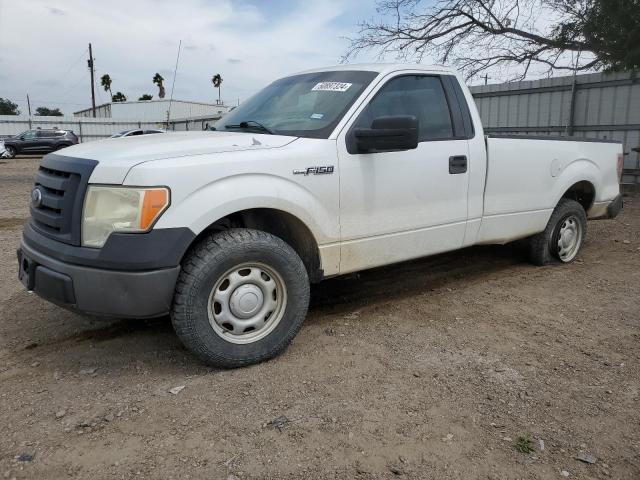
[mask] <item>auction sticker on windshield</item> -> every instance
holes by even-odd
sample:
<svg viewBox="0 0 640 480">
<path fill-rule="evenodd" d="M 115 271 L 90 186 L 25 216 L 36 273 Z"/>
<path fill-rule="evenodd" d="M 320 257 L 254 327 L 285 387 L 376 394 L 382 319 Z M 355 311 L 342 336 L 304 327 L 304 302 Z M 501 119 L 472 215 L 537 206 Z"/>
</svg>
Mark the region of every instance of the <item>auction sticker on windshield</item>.
<svg viewBox="0 0 640 480">
<path fill-rule="evenodd" d="M 344 92 L 348 90 L 352 85 L 352 83 L 338 82 L 319 82 L 310 90 L 315 91 L 325 91 L 340 92 Z"/>
</svg>

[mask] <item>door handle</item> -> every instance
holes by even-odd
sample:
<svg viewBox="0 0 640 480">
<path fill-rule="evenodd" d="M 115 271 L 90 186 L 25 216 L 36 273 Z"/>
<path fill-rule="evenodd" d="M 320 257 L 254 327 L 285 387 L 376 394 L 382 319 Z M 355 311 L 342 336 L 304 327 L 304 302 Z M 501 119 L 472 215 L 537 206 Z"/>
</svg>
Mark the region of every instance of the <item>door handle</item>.
<svg viewBox="0 0 640 480">
<path fill-rule="evenodd" d="M 467 172 L 467 157 L 464 155 L 459 155 L 457 156 L 453 156 L 449 157 L 449 174 L 461 174 Z"/>
</svg>

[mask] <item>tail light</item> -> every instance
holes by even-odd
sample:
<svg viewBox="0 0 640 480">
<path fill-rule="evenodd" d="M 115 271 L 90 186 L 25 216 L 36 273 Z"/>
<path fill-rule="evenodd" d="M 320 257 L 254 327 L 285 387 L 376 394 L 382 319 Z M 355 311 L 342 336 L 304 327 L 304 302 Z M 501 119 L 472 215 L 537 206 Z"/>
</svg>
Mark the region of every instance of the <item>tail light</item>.
<svg viewBox="0 0 640 480">
<path fill-rule="evenodd" d="M 624 161 L 624 157 L 623 153 L 619 153 L 617 157 L 617 172 L 619 181 L 621 180 L 623 165 Z"/>
</svg>

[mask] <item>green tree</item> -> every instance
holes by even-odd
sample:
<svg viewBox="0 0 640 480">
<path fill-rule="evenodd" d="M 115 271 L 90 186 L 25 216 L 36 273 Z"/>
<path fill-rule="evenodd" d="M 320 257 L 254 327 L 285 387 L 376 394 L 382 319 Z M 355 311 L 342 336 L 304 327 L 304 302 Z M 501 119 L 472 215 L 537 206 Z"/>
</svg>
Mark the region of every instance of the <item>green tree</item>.
<svg viewBox="0 0 640 480">
<path fill-rule="evenodd" d="M 113 96 L 111 89 L 112 81 L 109 75 L 108 74 L 104 74 L 101 78 L 101 86 L 104 88 L 105 92 L 109 92 L 109 97 L 112 98 Z"/>
<path fill-rule="evenodd" d="M 361 22 L 359 34 L 352 39 L 343 60 L 347 60 L 364 50 L 372 50 L 381 55 L 389 54 L 406 60 L 419 61 L 426 59 L 453 65 L 462 71 L 467 79 L 489 72 L 497 71 L 511 79 L 523 79 L 533 67 L 538 74 L 571 71 L 635 69 L 640 67 L 640 0 L 512 0 L 508 1 L 488 0 L 378 0 L 378 9 L 382 19 Z"/>
<path fill-rule="evenodd" d="M 18 109 L 18 105 L 7 99 L 0 97 L 0 115 L 18 115 L 21 113 Z"/>
<path fill-rule="evenodd" d="M 212 77 L 211 81 L 214 87 L 218 89 L 218 102 L 220 105 L 221 101 L 221 85 L 223 81 L 223 80 L 220 74 L 216 74 Z"/>
<path fill-rule="evenodd" d="M 118 91 L 112 97 L 112 102 L 126 102 L 127 100 L 126 96 L 122 93 L 123 92 Z"/>
<path fill-rule="evenodd" d="M 582 22 L 576 22 L 572 35 L 576 37 L 583 36 L 585 41 L 590 47 L 603 67 L 608 70 L 640 69 L 640 0 L 621 0 L 615 1 L 599 0 L 594 2 Z M 566 31 L 571 32 L 573 24 L 567 23 Z M 565 32 L 561 31 L 557 33 L 560 36 Z"/>
<path fill-rule="evenodd" d="M 153 99 L 152 95 L 148 94 L 144 94 L 140 97 L 139 97 L 138 101 L 148 101 Z"/>
<path fill-rule="evenodd" d="M 158 96 L 159 98 L 163 99 L 165 96 L 165 89 L 163 84 L 164 78 L 158 73 L 156 73 L 153 78 L 153 83 L 158 86 L 159 91 Z"/>
<path fill-rule="evenodd" d="M 63 116 L 63 113 L 57 108 L 52 109 L 45 107 L 37 107 L 35 115 L 40 116 Z"/>
</svg>

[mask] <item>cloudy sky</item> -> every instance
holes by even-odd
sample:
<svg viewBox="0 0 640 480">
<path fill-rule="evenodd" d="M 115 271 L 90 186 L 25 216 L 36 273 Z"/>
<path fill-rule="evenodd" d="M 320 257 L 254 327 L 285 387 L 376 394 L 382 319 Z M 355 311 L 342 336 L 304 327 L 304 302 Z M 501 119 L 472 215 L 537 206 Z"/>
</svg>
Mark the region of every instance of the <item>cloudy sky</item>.
<svg viewBox="0 0 640 480">
<path fill-rule="evenodd" d="M 231 104 L 244 99 L 269 82 L 285 74 L 308 68 L 337 64 L 348 43 L 345 37 L 355 34 L 358 21 L 376 16 L 374 0 L 263 0 L 111 0 L 107 2 L 88 0 L 0 0 L 0 96 L 14 100 L 26 113 L 26 93 L 32 100 L 32 109 L 38 106 L 60 107 L 66 114 L 90 106 L 90 81 L 87 67 L 88 43 L 92 42 L 95 61 L 98 104 L 108 101 L 108 96 L 99 86 L 99 77 L 107 72 L 113 80 L 112 92 L 123 91 L 131 101 L 146 93 L 157 95 L 157 89 L 151 80 L 156 71 L 164 76 L 168 97 L 170 90 L 179 39 L 183 44 L 173 98 L 214 102 L 218 95 L 209 81 L 213 74 L 219 73 L 223 76 L 222 98 Z"/>
</svg>

